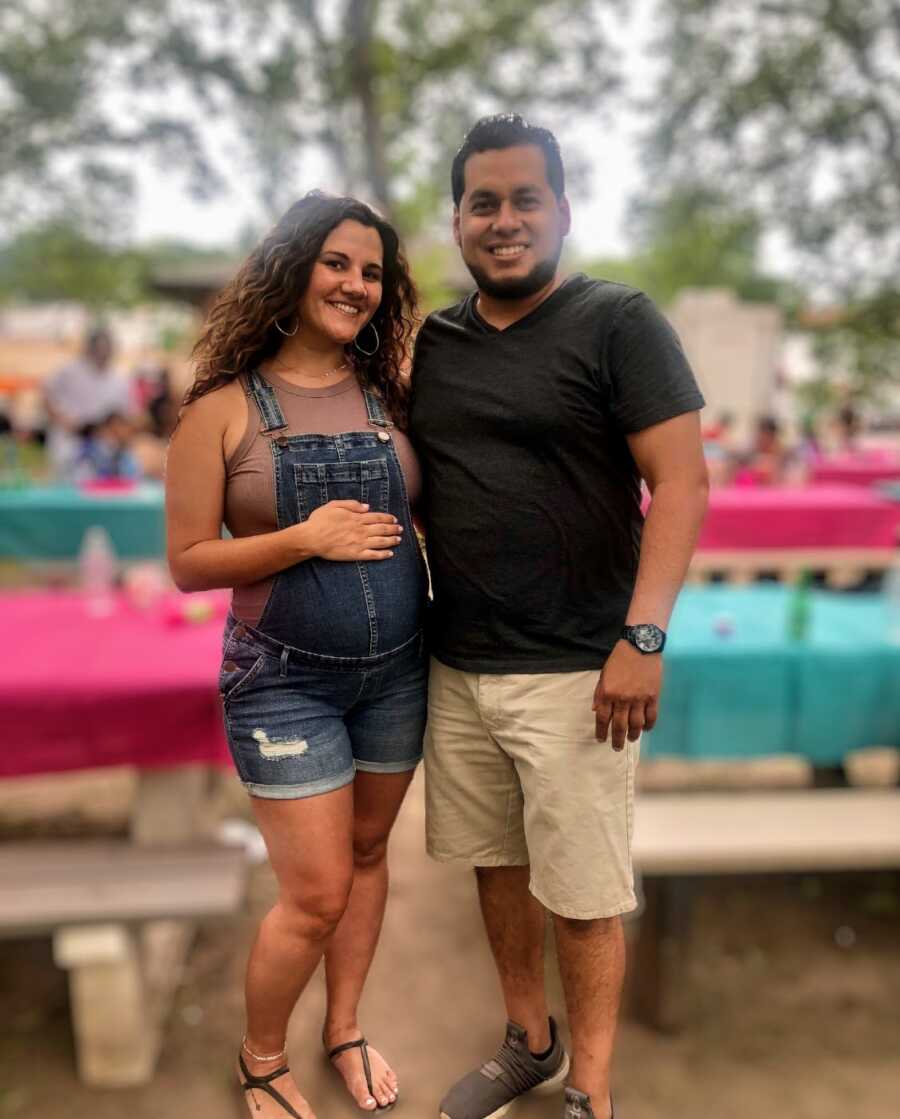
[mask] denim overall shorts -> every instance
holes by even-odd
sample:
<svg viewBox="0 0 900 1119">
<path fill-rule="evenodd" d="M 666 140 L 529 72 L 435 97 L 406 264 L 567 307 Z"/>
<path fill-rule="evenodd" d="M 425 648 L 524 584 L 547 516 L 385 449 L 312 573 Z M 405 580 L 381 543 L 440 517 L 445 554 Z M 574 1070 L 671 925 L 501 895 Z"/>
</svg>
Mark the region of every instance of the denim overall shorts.
<svg viewBox="0 0 900 1119">
<path fill-rule="evenodd" d="M 273 387 L 255 372 L 247 380 L 248 392 L 261 416 L 263 433 L 270 437 L 279 530 L 304 521 L 317 509 L 332 500 L 354 500 L 369 504 L 371 511 L 393 514 L 405 530 L 390 559 L 374 561 L 334 561 L 313 557 L 276 575 L 262 618 L 254 628 L 230 616 L 226 624 L 219 684 L 230 750 L 240 778 L 252 796 L 282 799 L 301 798 L 334 790 L 352 781 L 357 769 L 377 773 L 397 773 L 413 769 L 421 758 L 427 699 L 427 661 L 422 630 L 427 597 L 427 572 L 412 523 L 404 479 L 391 434 L 393 426 L 373 392 L 363 390 L 370 430 L 330 435 L 283 435 L 286 423 Z"/>
</svg>

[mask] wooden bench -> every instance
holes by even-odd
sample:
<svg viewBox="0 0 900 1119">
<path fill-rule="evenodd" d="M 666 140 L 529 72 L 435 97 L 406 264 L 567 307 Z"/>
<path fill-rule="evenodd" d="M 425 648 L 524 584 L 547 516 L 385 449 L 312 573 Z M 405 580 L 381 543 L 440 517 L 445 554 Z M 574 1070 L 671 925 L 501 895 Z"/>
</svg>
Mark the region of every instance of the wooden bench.
<svg viewBox="0 0 900 1119">
<path fill-rule="evenodd" d="M 638 1019 L 664 1031 L 677 1028 L 683 1021 L 679 982 L 684 971 L 689 938 L 692 886 L 701 878 L 720 875 L 854 871 L 900 868 L 900 789 L 868 789 L 851 788 L 792 791 L 645 793 L 638 798 L 633 853 L 635 865 L 642 877 L 644 906 L 632 955 L 631 1001 Z"/>
<path fill-rule="evenodd" d="M 0 845 L 0 937 L 51 934 L 56 964 L 67 970 L 79 1073 L 86 1083 L 111 1087 L 144 1083 L 151 1078 L 160 1047 L 164 1021 L 182 973 L 183 963 L 196 920 L 231 915 L 242 905 L 247 867 L 243 851 L 214 844 L 156 848 L 124 842 L 83 840 L 62 843 L 10 842 Z"/>
<path fill-rule="evenodd" d="M 687 579 L 688 584 L 703 584 L 717 577 L 726 582 L 737 585 L 751 583 L 761 576 L 774 573 L 781 582 L 792 583 L 805 572 L 822 573 L 828 586 L 839 589 L 858 585 L 867 575 L 884 573 L 898 561 L 896 549 L 806 549 L 780 548 L 776 549 L 715 550 L 696 551 L 692 558 Z"/>
</svg>

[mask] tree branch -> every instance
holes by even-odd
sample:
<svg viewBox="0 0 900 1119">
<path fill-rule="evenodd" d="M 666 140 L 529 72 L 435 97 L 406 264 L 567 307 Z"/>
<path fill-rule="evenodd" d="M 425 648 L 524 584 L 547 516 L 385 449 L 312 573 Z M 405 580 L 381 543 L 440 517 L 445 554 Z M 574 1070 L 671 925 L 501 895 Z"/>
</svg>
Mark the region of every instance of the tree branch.
<svg viewBox="0 0 900 1119">
<path fill-rule="evenodd" d="M 377 74 L 373 59 L 373 27 L 377 0 L 350 0 L 347 13 L 347 28 L 350 47 L 349 72 L 352 93 L 360 108 L 362 120 L 362 135 L 365 158 L 366 177 L 376 203 L 386 216 L 390 217 L 392 208 L 381 116 L 378 101 Z"/>
</svg>

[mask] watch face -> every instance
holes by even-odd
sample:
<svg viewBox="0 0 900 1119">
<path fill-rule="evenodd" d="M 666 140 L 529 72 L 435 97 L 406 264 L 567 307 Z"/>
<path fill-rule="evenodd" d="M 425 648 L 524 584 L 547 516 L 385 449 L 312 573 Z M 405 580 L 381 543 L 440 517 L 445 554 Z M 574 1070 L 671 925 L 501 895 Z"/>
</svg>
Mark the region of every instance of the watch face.
<svg viewBox="0 0 900 1119">
<path fill-rule="evenodd" d="M 653 624 L 643 624 L 632 627 L 632 633 L 634 642 L 640 651 L 649 653 L 657 651 L 662 646 L 663 634 L 660 628 Z"/>
</svg>

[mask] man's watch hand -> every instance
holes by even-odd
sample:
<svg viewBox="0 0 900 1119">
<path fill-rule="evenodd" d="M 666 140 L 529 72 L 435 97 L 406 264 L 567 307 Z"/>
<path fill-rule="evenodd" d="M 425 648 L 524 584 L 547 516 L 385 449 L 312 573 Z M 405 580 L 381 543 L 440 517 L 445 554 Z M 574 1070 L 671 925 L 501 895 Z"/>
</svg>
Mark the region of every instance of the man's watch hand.
<svg viewBox="0 0 900 1119">
<path fill-rule="evenodd" d="M 619 640 L 606 662 L 595 690 L 593 707 L 596 717 L 596 736 L 599 742 L 606 742 L 611 731 L 611 747 L 617 751 L 623 750 L 626 740 L 636 741 L 642 732 L 651 730 L 656 723 L 663 671 L 662 657 L 645 655 L 624 640 Z"/>
<path fill-rule="evenodd" d="M 667 635 L 660 627 L 653 623 L 643 623 L 631 625 L 624 625 L 621 636 L 642 654 L 662 653 L 665 645 Z"/>
</svg>

